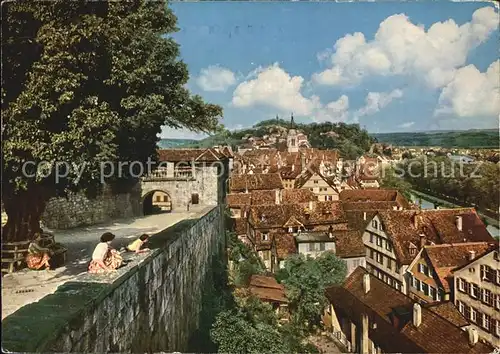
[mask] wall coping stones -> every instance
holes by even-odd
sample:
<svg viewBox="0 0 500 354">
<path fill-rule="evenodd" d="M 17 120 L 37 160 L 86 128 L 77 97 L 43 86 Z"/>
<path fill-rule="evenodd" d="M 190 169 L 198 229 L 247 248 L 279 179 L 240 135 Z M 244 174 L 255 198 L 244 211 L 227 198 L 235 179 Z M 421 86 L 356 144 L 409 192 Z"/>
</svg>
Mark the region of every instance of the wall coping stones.
<svg viewBox="0 0 500 354">
<path fill-rule="evenodd" d="M 37 302 L 26 305 L 7 317 L 2 322 L 2 349 L 17 352 L 40 352 L 55 351 L 52 347 L 57 338 L 65 331 L 82 329 L 87 317 L 92 315 L 93 311 L 109 297 L 111 293 L 131 277 L 142 271 L 151 271 L 151 267 L 146 267 L 158 257 L 165 253 L 171 256 L 179 252 L 182 248 L 182 231 L 190 228 L 205 218 L 212 220 L 219 207 L 209 206 L 190 219 L 185 219 L 154 235 L 149 242 L 150 252 L 145 255 L 137 255 L 133 261 L 115 272 L 106 274 L 82 274 L 58 287 L 55 293 L 46 296 Z"/>
</svg>

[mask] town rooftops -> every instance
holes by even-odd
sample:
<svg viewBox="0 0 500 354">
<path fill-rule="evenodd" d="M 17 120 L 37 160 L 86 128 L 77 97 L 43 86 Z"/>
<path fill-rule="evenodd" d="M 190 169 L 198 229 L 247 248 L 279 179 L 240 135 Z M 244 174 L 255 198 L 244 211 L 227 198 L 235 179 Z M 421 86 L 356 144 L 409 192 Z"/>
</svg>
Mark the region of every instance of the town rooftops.
<svg viewBox="0 0 500 354">
<path fill-rule="evenodd" d="M 282 181 L 279 173 L 270 173 L 266 174 L 243 174 L 235 175 L 231 176 L 229 185 L 232 192 L 239 191 L 262 190 L 279 189 L 283 189 Z"/>
<path fill-rule="evenodd" d="M 331 237 L 328 231 L 320 232 L 322 231 L 310 232 L 306 231 L 296 235 L 295 238 L 297 243 L 326 242 L 335 242 L 335 254 L 339 257 L 343 258 L 360 257 L 365 256 L 365 250 L 362 238 L 362 233 L 356 230 L 332 230 Z"/>
<path fill-rule="evenodd" d="M 363 267 L 358 267 L 342 284 L 326 288 L 326 296 L 336 311 L 349 318 L 359 322 L 363 313 L 367 315 L 371 324 L 377 323 L 369 327 L 369 337 L 380 345 L 383 352 L 416 353 L 490 353 L 494 350 L 490 346 L 480 342 L 469 344 L 468 333 L 455 325 L 456 320 L 442 317 L 445 311 L 432 310 L 421 306 L 420 313 L 420 324 L 415 326 L 413 320 L 413 311 L 415 304 L 413 300 L 369 273 Z M 366 292 L 364 284 L 368 285 Z"/>
<path fill-rule="evenodd" d="M 352 190 L 345 190 L 341 191 L 339 195 L 339 199 L 346 202 L 395 202 L 399 206 L 406 208 L 409 208 L 409 203 L 403 195 L 396 190 L 384 189 L 356 189 Z"/>
<path fill-rule="evenodd" d="M 202 162 L 216 162 L 227 157 L 213 148 L 208 149 L 164 149 L 158 150 L 158 157 L 160 162 L 189 162 L 193 161 Z"/>
<path fill-rule="evenodd" d="M 431 304 L 426 304 L 425 307 L 444 318 L 456 326 L 460 328 L 464 327 L 470 324 L 465 318 L 458 310 L 454 304 L 448 300 L 444 302 L 439 302 Z"/>
<path fill-rule="evenodd" d="M 294 219 L 302 225 L 335 224 L 336 223 L 347 223 L 345 215 L 339 201 L 312 201 L 308 203 L 271 205 L 253 206 L 250 209 L 250 214 L 249 221 L 254 227 L 261 228 L 279 228 L 283 227 Z"/>
<path fill-rule="evenodd" d="M 415 255 L 409 254 L 412 247 L 420 248 L 421 237 L 426 244 L 460 243 L 467 242 L 493 242 L 494 240 L 477 214 L 474 208 L 458 208 L 456 209 L 422 210 L 394 210 L 378 211 L 378 215 L 383 225 L 385 231 L 393 243 L 396 254 L 399 260 L 403 264 L 410 264 Z"/>
<path fill-rule="evenodd" d="M 270 276 L 258 275 L 252 275 L 250 279 L 249 289 L 251 294 L 257 297 L 263 301 L 273 302 L 288 303 L 285 293 L 285 289 L 283 285 L 279 284 L 274 277 Z"/>
<path fill-rule="evenodd" d="M 231 207 L 241 207 L 247 205 L 263 205 L 288 204 L 307 203 L 311 201 L 317 201 L 317 198 L 314 193 L 307 189 L 298 189 L 278 190 L 254 190 L 247 193 L 231 193 L 227 195 L 227 204 Z"/>
<path fill-rule="evenodd" d="M 444 244 L 425 246 L 422 251 L 422 256 L 427 258 L 432 268 L 433 268 L 446 292 L 449 292 L 453 282 L 452 275 L 453 269 L 460 267 L 471 262 L 471 253 L 476 256 L 480 256 L 492 247 L 492 244 L 487 242 L 468 242 L 466 243 Z"/>
</svg>

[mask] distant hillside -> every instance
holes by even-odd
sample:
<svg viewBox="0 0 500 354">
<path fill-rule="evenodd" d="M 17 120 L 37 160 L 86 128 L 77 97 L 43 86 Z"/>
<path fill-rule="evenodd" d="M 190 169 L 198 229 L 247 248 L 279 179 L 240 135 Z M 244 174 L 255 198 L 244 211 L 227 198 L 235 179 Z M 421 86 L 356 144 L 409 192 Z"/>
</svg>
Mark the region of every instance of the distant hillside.
<svg viewBox="0 0 500 354">
<path fill-rule="evenodd" d="M 158 144 L 158 145 L 160 149 L 175 148 L 182 147 L 187 145 L 196 143 L 197 141 L 198 140 L 186 139 L 161 139 Z"/>
<path fill-rule="evenodd" d="M 343 157 L 349 159 L 354 159 L 359 156 L 368 151 L 374 140 L 368 133 L 357 124 L 333 123 L 328 123 L 294 124 L 294 128 L 304 132 L 307 136 L 312 147 L 324 149 L 338 149 Z M 232 131 L 227 130 L 220 134 L 213 135 L 201 140 L 188 142 L 176 147 L 188 147 L 207 148 L 216 145 L 231 145 L 234 149 L 238 145 L 246 141 L 242 139 L 246 136 L 261 137 L 272 133 L 285 132 L 290 128 L 290 122 L 282 119 L 272 119 L 258 122 L 251 128 L 236 131 Z M 336 133 L 332 135 L 323 135 L 330 132 Z"/>
<path fill-rule="evenodd" d="M 397 146 L 435 146 L 449 148 L 499 148 L 499 131 L 496 129 L 489 129 L 487 130 L 448 131 L 416 132 L 371 134 L 372 137 L 376 138 L 378 142 L 396 145 Z"/>
</svg>

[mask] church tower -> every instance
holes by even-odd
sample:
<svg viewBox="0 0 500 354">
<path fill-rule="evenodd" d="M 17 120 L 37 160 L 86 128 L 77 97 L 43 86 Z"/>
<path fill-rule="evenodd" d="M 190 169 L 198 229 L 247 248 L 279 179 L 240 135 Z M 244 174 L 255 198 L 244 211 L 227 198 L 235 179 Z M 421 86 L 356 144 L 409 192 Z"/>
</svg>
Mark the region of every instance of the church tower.
<svg viewBox="0 0 500 354">
<path fill-rule="evenodd" d="M 294 122 L 293 113 L 291 116 L 291 122 L 287 137 L 287 144 L 288 152 L 297 152 L 299 151 L 298 147 L 297 134 L 296 130 L 294 128 Z"/>
</svg>

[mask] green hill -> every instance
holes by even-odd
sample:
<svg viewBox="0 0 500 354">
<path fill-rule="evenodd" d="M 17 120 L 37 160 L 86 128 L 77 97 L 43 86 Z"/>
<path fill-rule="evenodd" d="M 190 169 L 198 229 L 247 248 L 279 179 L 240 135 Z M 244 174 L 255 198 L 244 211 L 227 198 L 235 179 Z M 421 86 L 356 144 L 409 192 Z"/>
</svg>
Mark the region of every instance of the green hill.
<svg viewBox="0 0 500 354">
<path fill-rule="evenodd" d="M 435 146 L 449 148 L 499 148 L 499 129 L 490 129 L 488 130 L 447 131 L 417 132 L 394 133 L 371 134 L 378 142 L 396 145 L 397 146 Z"/>
</svg>

